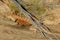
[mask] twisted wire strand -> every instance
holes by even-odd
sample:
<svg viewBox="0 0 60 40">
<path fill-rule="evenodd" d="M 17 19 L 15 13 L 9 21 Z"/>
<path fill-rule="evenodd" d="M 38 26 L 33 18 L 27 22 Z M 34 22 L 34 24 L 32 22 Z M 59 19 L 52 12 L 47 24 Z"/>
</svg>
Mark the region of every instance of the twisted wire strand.
<svg viewBox="0 0 60 40">
<path fill-rule="evenodd" d="M 39 21 L 34 18 L 33 17 L 32 15 L 25 11 L 27 10 L 21 7 L 23 6 L 16 0 L 13 0 L 13 2 L 15 2 L 19 8 L 28 19 L 29 17 L 29 19 L 34 26 L 38 29 L 43 36 L 45 36 L 44 32 L 45 33 L 50 34 L 52 35 L 53 33 L 47 31 L 41 27 L 40 26 L 39 22 L 37 22 Z M 57 40 L 59 40 L 55 35 L 54 35 Z M 48 37 L 51 39 L 49 36 Z M 34 22 L 34 20 L 35 20 L 35 21 Z"/>
<path fill-rule="evenodd" d="M 43 33 L 41 29 L 38 28 L 40 27 L 37 27 L 37 26 L 32 20 L 29 16 L 29 15 L 24 9 L 20 8 L 22 7 L 18 5 L 20 4 L 16 3 L 16 1 L 15 0 L 14 1 L 18 6 L 24 14 L 26 16 L 27 16 L 27 19 L 28 17 L 31 22 L 37 29 L 41 30 L 41 34 L 44 36 L 42 33 Z M 27 15 L 27 14 L 28 14 L 28 15 Z"/>
</svg>

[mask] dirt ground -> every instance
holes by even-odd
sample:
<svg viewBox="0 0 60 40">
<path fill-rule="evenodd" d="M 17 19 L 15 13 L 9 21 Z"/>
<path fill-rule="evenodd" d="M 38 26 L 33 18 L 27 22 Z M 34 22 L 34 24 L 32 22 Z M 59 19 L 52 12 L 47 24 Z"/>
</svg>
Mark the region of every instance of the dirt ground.
<svg viewBox="0 0 60 40">
<path fill-rule="evenodd" d="M 4 4 L 0 2 L 0 40 L 50 40 L 45 38 L 41 35 L 41 32 L 40 34 L 38 30 L 36 34 L 33 30 L 29 30 L 28 28 L 24 28 L 19 25 L 18 25 L 14 22 L 11 20 L 7 18 L 7 14 L 10 13 L 11 13 L 11 11 L 8 6 L 7 6 Z M 43 18 L 45 19 L 43 19 L 45 24 L 51 29 L 53 33 L 56 33 L 57 37 L 60 38 L 60 30 L 59 32 L 60 28 L 60 8 L 56 8 L 52 10 L 50 10 L 46 13 L 49 13 Z M 56 40 L 55 38 L 54 40 Z M 2 4 L 3 4 L 3 5 L 2 6 Z M 6 11 L 6 9 L 7 9 L 7 10 Z"/>
</svg>

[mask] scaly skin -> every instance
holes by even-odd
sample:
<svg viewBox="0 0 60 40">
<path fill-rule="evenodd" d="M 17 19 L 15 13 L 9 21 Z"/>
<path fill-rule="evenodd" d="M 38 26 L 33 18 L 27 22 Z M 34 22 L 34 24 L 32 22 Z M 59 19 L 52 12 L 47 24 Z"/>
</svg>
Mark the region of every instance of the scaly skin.
<svg viewBox="0 0 60 40">
<path fill-rule="evenodd" d="M 31 26 L 31 24 L 28 20 L 28 19 L 22 17 L 21 19 L 21 17 L 14 14 L 9 14 L 8 18 L 9 18 L 13 21 L 17 22 L 19 25 L 30 26 Z"/>
</svg>

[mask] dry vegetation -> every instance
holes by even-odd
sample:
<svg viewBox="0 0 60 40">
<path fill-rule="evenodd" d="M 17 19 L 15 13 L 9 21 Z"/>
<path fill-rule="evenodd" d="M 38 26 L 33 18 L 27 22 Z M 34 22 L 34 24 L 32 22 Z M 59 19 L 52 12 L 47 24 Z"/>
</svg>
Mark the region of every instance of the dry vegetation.
<svg viewBox="0 0 60 40">
<path fill-rule="evenodd" d="M 35 35 L 34 30 L 29 30 L 29 28 L 35 29 L 34 26 L 33 26 L 26 28 L 23 26 L 22 28 L 19 24 L 18 26 L 17 23 L 13 21 L 8 18 L 8 15 L 12 13 L 17 15 L 21 17 L 25 17 L 26 18 L 19 10 L 15 4 L 10 0 L 2 0 L 5 2 L 1 2 L 0 0 L 0 40 L 44 40 L 46 39 L 42 37 L 38 31 L 37 32 Z M 40 21 L 41 14 L 42 15 L 44 15 L 43 18 L 44 25 L 45 24 L 51 29 L 53 33 L 57 33 L 56 34 L 60 39 L 60 30 L 59 32 L 60 28 L 60 8 L 55 8 L 54 6 L 52 10 L 50 7 L 43 5 L 44 6 L 40 5 L 40 2 L 43 4 L 41 1 L 42 0 L 31 0 L 33 1 L 29 0 L 25 1 L 27 0 L 23 0 L 23 3 L 21 2 L 22 5 L 24 5 L 24 6 L 28 11 L 36 16 L 37 16 L 37 17 L 39 20 Z M 60 5 L 60 1 L 59 0 L 55 1 L 55 0 L 54 1 L 50 0 L 51 1 L 46 0 L 45 4 L 48 4 L 46 5 L 51 4 L 55 4 L 53 5 L 57 4 L 55 5 Z M 48 40 L 49 40 L 49 39 L 48 38 Z"/>
</svg>

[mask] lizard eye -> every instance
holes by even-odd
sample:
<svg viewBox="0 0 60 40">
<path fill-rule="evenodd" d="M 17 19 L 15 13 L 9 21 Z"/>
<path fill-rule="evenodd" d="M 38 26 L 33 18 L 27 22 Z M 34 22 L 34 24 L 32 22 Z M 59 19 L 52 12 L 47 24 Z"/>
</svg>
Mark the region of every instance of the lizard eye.
<svg viewBox="0 0 60 40">
<path fill-rule="evenodd" d="M 18 19 L 16 19 L 15 21 L 16 23 Z"/>
</svg>

